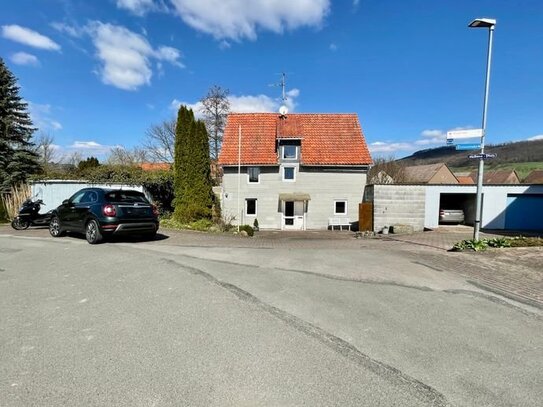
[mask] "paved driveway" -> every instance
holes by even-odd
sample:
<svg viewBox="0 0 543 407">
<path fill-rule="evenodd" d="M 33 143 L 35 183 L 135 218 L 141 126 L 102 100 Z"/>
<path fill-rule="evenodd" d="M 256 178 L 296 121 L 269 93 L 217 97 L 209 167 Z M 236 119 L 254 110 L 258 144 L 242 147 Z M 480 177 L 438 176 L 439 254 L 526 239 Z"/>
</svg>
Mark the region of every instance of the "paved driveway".
<svg viewBox="0 0 543 407">
<path fill-rule="evenodd" d="M 170 237 L 152 242 L 122 242 L 93 246 L 78 238 L 50 239 L 41 231 L 13 234 L 4 228 L 0 244 L 0 405 L 14 406 L 39 405 L 357 405 L 471 405 L 476 406 L 539 405 L 543 395 L 541 311 L 504 301 L 470 285 L 460 274 L 437 268 L 430 258 L 402 242 L 365 241 L 346 234 L 311 234 L 311 238 L 295 235 L 262 234 L 257 240 L 172 232 Z"/>
</svg>

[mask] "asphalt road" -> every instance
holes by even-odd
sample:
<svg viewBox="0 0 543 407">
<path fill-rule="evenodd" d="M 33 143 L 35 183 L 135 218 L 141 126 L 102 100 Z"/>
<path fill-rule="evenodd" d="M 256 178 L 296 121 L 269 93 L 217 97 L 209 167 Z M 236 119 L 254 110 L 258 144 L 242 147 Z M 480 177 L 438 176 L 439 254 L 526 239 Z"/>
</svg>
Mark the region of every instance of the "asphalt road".
<svg viewBox="0 0 543 407">
<path fill-rule="evenodd" d="M 0 406 L 84 406 L 88 405 L 153 406 L 183 405 L 194 406 L 422 406 L 427 405 L 516 406 L 539 406 L 543 397 L 543 326 L 540 312 L 515 306 L 471 287 L 457 275 L 436 271 L 417 261 L 373 248 L 360 250 L 225 248 L 180 247 L 159 242 L 141 243 L 114 243 L 92 246 L 80 239 L 23 238 L 3 235 L 0 239 Z"/>
</svg>

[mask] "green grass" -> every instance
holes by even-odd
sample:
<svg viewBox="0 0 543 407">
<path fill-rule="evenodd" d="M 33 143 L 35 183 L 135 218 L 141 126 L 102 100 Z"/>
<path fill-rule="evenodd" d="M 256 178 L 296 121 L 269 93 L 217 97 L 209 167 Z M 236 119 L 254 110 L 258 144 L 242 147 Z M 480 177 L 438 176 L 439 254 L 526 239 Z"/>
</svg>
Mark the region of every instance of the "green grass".
<svg viewBox="0 0 543 407">
<path fill-rule="evenodd" d="M 528 176 L 529 173 L 534 170 L 543 170 L 543 162 L 533 162 L 511 163 L 506 163 L 495 165 L 491 164 L 491 160 L 487 160 L 485 163 L 485 171 L 504 170 L 515 170 L 521 181 Z M 474 166 L 466 167 L 451 167 L 452 172 L 469 172 L 474 171 L 478 168 L 474 160 Z"/>
</svg>

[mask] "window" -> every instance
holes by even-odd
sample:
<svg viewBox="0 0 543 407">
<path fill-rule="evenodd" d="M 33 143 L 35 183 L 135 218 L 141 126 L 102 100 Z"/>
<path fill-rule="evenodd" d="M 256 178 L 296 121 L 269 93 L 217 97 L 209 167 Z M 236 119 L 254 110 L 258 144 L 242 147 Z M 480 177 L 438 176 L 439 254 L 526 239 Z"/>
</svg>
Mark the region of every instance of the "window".
<svg viewBox="0 0 543 407">
<path fill-rule="evenodd" d="M 338 200 L 334 201 L 334 215 L 347 215 L 347 201 L 345 200 Z"/>
<path fill-rule="evenodd" d="M 297 146 L 293 145 L 284 145 L 283 148 L 283 159 L 296 159 L 297 157 Z"/>
<path fill-rule="evenodd" d="M 250 199 L 246 199 L 246 215 L 249 216 L 256 216 L 257 214 L 257 199 L 251 198 Z"/>
<path fill-rule="evenodd" d="M 296 169 L 295 167 L 283 167 L 283 181 L 295 181 L 295 177 Z"/>
<path fill-rule="evenodd" d="M 259 179 L 260 169 L 259 167 L 248 167 L 248 182 L 251 183 L 259 183 Z"/>
</svg>

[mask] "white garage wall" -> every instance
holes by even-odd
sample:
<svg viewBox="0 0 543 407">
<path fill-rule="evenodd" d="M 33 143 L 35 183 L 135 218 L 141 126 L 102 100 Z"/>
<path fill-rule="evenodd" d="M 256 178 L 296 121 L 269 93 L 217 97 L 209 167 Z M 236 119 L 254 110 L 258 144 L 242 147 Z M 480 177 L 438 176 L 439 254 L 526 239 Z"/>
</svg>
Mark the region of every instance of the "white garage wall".
<svg viewBox="0 0 543 407">
<path fill-rule="evenodd" d="M 40 211 L 42 213 L 46 212 L 59 206 L 63 200 L 70 198 L 74 193 L 81 189 L 89 187 L 94 187 L 112 189 L 120 189 L 135 190 L 144 193 L 150 201 L 151 199 L 150 195 L 145 191 L 143 186 L 139 185 L 129 185 L 116 183 L 110 184 L 92 184 L 85 181 L 73 180 L 50 180 L 46 181 L 40 181 L 32 182 L 31 185 L 32 196 L 35 196 L 35 199 L 42 199 L 46 206 L 43 206 Z"/>
</svg>

